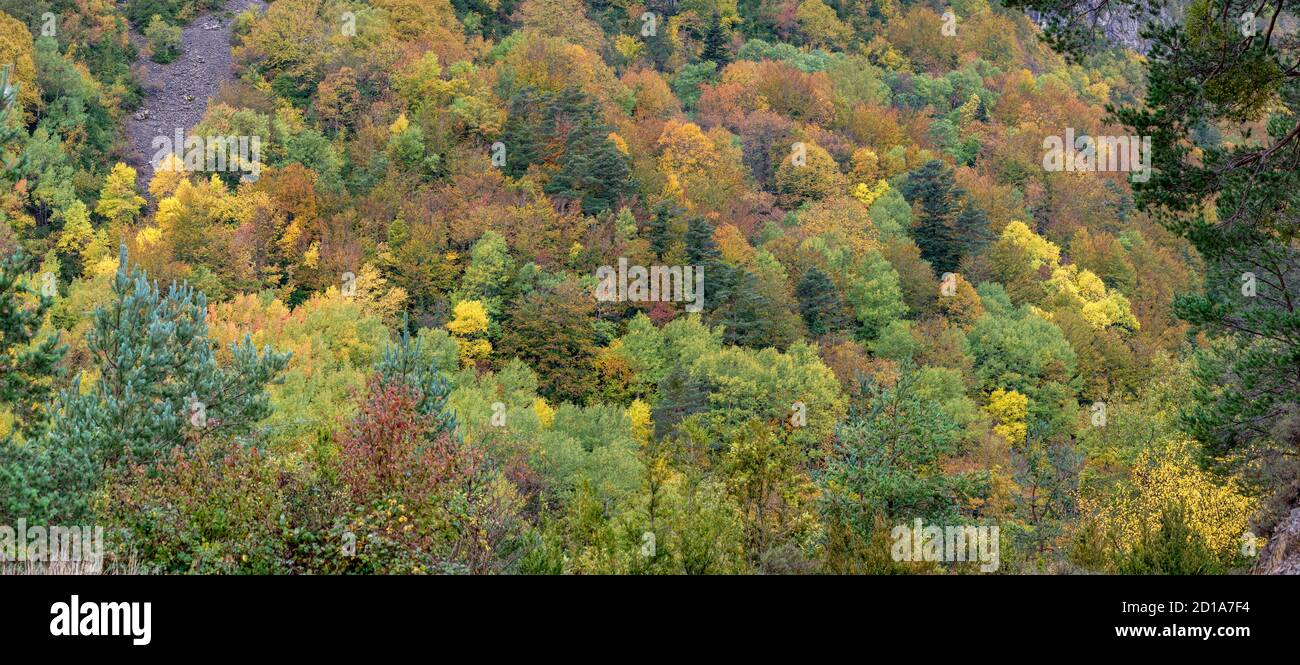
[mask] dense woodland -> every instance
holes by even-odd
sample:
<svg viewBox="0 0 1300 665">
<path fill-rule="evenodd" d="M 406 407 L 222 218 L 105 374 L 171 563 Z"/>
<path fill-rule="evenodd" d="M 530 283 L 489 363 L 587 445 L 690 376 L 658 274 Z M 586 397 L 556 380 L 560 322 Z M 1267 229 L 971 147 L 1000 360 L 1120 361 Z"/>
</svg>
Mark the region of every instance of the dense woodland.
<svg viewBox="0 0 1300 665">
<path fill-rule="evenodd" d="M 1296 233 L 1300 150 L 1292 10 L 1243 38 L 1235 0 L 1197 0 L 1153 35 L 1146 55 L 1111 47 L 1069 0 L 770 0 L 281 0 L 231 17 L 234 69 L 190 135 L 259 137 L 261 176 L 190 169 L 179 155 L 143 183 L 122 126 L 144 101 L 139 62 L 175 58 L 181 26 L 225 5 L 217 0 L 0 0 L 0 64 L 7 65 L 0 152 L 0 450 L 0 520 L 105 526 L 111 566 L 166 573 L 977 573 L 974 564 L 894 560 L 890 528 L 915 522 L 999 526 L 1001 573 L 1224 573 L 1245 570 L 1300 494 L 1300 324 Z M 1143 184 L 1120 172 L 1046 171 L 1045 136 L 1076 134 L 1154 137 L 1154 176 Z M 682 302 L 607 302 L 593 297 L 598 267 L 629 264 L 701 267 L 706 278 L 703 312 L 687 312 Z M 41 32 L 46 12 L 59 17 L 54 36 Z"/>
</svg>

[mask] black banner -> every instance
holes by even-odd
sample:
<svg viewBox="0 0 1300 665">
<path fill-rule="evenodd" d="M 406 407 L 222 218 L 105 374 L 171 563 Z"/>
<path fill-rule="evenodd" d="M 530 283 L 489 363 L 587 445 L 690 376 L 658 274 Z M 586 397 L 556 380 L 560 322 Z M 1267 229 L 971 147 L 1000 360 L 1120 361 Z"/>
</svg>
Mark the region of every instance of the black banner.
<svg viewBox="0 0 1300 665">
<path fill-rule="evenodd" d="M 921 658 L 979 656 L 1029 648 L 1043 658 L 1071 653 L 1226 652 L 1241 654 L 1281 647 L 1294 632 L 1296 579 L 1235 576 L 1210 578 L 1034 577 L 868 577 L 624 578 L 286 577 L 268 578 L 67 576 L 0 578 L 0 633 L 8 644 L 20 644 L 48 654 L 118 652 L 129 657 L 241 656 L 256 645 L 257 653 L 400 653 L 416 645 L 451 655 L 467 647 L 497 656 L 508 651 L 538 657 L 541 651 L 577 649 L 574 640 L 625 640 L 678 652 L 696 642 L 703 651 L 765 651 L 780 642 L 802 643 L 801 649 L 901 648 Z"/>
</svg>

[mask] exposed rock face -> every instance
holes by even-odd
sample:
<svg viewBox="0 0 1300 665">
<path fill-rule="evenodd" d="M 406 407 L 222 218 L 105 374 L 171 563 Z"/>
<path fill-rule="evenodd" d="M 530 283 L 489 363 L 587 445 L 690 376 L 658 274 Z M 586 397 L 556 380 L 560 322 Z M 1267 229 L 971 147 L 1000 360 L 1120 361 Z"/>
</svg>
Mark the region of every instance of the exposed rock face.
<svg viewBox="0 0 1300 665">
<path fill-rule="evenodd" d="M 1096 18 L 1096 26 L 1109 44 L 1144 54 L 1148 52 L 1150 45 L 1149 41 L 1141 37 L 1140 33 L 1144 25 L 1154 19 L 1158 23 L 1168 25 L 1180 20 L 1183 12 L 1182 8 L 1185 3 L 1176 2 L 1171 6 L 1162 7 L 1159 16 L 1131 15 L 1131 8 L 1120 6 L 1108 7 L 1100 11 Z M 1042 25 L 1051 20 L 1033 10 L 1026 12 L 1032 20 Z"/>
<path fill-rule="evenodd" d="M 145 95 L 140 110 L 124 121 L 125 131 L 130 147 L 127 163 L 137 169 L 137 185 L 144 191 L 156 168 L 152 158 L 156 151 L 152 142 L 159 137 L 172 137 L 177 130 L 188 132 L 205 115 L 208 100 L 216 93 L 221 83 L 232 78 L 230 41 L 232 22 L 214 13 L 197 18 L 182 28 L 182 47 L 180 57 L 168 64 L 160 64 L 143 57 L 139 65 L 141 80 Z M 226 0 L 224 11 L 234 14 L 247 10 L 264 11 L 266 4 L 263 0 Z M 130 36 L 137 47 L 144 47 L 144 37 L 133 30 Z"/>
<path fill-rule="evenodd" d="M 1144 54 L 1149 50 L 1150 45 L 1148 40 L 1142 39 L 1139 34 L 1145 22 L 1139 18 L 1134 17 L 1123 12 L 1110 11 L 1098 16 L 1098 25 L 1109 43 Z"/>
<path fill-rule="evenodd" d="M 1273 575 L 1300 575 L 1300 507 L 1297 507 L 1278 525 L 1273 535 L 1260 553 L 1256 564 L 1252 570 L 1252 574 Z"/>
</svg>

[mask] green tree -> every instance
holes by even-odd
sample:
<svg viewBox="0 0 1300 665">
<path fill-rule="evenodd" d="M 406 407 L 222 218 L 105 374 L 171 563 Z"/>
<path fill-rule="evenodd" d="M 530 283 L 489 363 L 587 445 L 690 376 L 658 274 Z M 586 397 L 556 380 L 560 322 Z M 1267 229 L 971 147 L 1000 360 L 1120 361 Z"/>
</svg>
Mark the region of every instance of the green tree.
<svg viewBox="0 0 1300 665">
<path fill-rule="evenodd" d="M 509 252 L 509 248 L 504 238 L 495 231 L 488 230 L 475 242 L 470 252 L 470 262 L 453 296 L 453 301 L 479 300 L 485 305 L 490 319 L 496 320 L 501 316 L 503 302 L 510 280 L 514 273 L 515 263 Z"/>
<path fill-rule="evenodd" d="M 860 260 L 852 276 L 846 295 L 859 323 L 859 337 L 867 341 L 875 339 L 887 324 L 904 316 L 908 309 L 904 302 L 897 272 L 876 250 L 872 250 Z"/>
<path fill-rule="evenodd" d="M 28 273 L 35 265 L 34 257 L 27 256 L 20 250 L 0 262 L 0 378 L 0 410 L 7 412 L 15 421 L 11 432 L 5 434 L 0 443 L 7 450 L 16 435 L 29 439 L 38 432 L 45 419 L 44 405 L 51 391 L 50 378 L 67 347 L 61 346 L 58 334 L 36 341 L 37 334 L 52 303 L 52 298 L 37 292 L 27 284 L 29 277 Z"/>
<path fill-rule="evenodd" d="M 728 31 L 722 26 L 720 16 L 715 12 L 704 37 L 704 46 L 700 55 L 701 60 L 715 63 L 719 69 L 724 67 L 731 61 L 731 54 L 729 48 L 729 38 Z"/>
<path fill-rule="evenodd" d="M 85 516 L 92 493 L 109 469 L 123 470 L 129 464 L 152 465 L 175 448 L 187 448 L 206 440 L 238 440 L 251 445 L 257 441 L 256 424 L 271 412 L 265 387 L 287 365 L 288 355 L 258 349 L 249 341 L 231 346 L 231 366 L 219 366 L 207 331 L 207 305 L 205 296 L 183 282 L 163 291 L 139 268 L 129 271 L 124 246 L 112 288 L 113 302 L 96 310 L 94 327 L 86 342 L 97 363 L 98 379 L 84 392 L 78 380 L 62 393 L 48 433 L 33 446 L 31 467 L 17 502 L 30 515 L 66 520 Z"/>
<path fill-rule="evenodd" d="M 17 142 L 24 134 L 19 123 L 11 119 L 15 117 L 21 118 L 21 109 L 18 105 L 19 86 L 11 78 L 11 65 L 0 65 L 0 180 L 15 180 L 26 160 L 25 153 L 20 151 L 14 156 L 8 156 L 8 147 Z"/>
<path fill-rule="evenodd" d="M 522 359 L 540 376 L 540 393 L 549 400 L 583 402 L 596 384 L 591 368 L 596 348 L 591 316 L 595 310 L 591 294 L 573 281 L 566 281 L 551 289 L 541 289 L 525 297 L 513 307 L 497 350 L 505 357 Z"/>
<path fill-rule="evenodd" d="M 582 124 L 570 131 L 565 150 L 559 161 L 559 170 L 546 184 L 543 191 L 557 198 L 578 201 L 584 214 L 592 215 L 618 207 L 622 199 L 631 195 L 636 190 L 626 158 L 609 138 L 610 127 L 597 121 L 593 114 L 582 118 Z"/>
<path fill-rule="evenodd" d="M 795 290 L 795 294 L 799 302 L 800 312 L 810 334 L 816 337 L 841 330 L 849 324 L 847 310 L 834 285 L 826 274 L 816 267 L 810 267 L 804 274 Z"/>
<path fill-rule="evenodd" d="M 152 59 L 159 63 L 170 63 L 180 55 L 181 47 L 181 28 L 170 23 L 160 15 L 154 14 L 143 32 L 148 40 Z"/>
<path fill-rule="evenodd" d="M 912 233 L 924 259 L 929 262 L 937 273 L 955 271 L 961 256 L 961 237 L 955 224 L 960 206 L 958 198 L 960 194 L 951 170 L 940 160 L 931 160 L 909 175 L 900 189 L 905 198 L 915 207 L 917 216 Z"/>
<path fill-rule="evenodd" d="M 939 464 L 944 458 L 954 453 L 960 430 L 950 416 L 920 395 L 917 383 L 919 376 L 914 367 L 906 366 L 894 387 L 884 387 L 872 382 L 858 398 L 845 421 L 837 427 L 830 458 L 818 481 L 822 490 L 821 511 L 826 520 L 847 530 L 863 542 L 871 541 L 882 520 L 888 525 L 920 518 L 928 522 L 950 523 L 958 516 L 959 500 L 973 491 L 972 478 L 944 473 Z"/>
</svg>

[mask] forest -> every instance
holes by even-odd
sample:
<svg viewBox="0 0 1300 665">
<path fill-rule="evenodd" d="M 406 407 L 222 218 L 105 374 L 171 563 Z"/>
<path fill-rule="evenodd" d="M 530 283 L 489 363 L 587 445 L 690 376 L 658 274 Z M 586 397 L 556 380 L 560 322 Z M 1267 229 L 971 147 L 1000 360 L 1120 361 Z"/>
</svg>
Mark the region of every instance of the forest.
<svg viewBox="0 0 1300 665">
<path fill-rule="evenodd" d="M 1288 0 L 523 0 L 0 0 L 0 524 L 91 525 L 104 530 L 102 573 L 213 574 L 1217 574 L 1300 572 L 1300 21 Z"/>
</svg>

